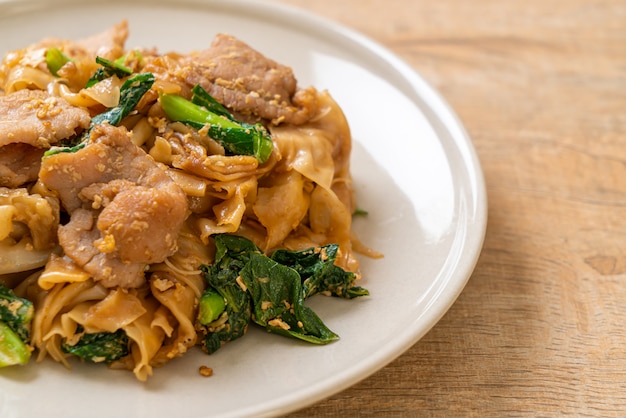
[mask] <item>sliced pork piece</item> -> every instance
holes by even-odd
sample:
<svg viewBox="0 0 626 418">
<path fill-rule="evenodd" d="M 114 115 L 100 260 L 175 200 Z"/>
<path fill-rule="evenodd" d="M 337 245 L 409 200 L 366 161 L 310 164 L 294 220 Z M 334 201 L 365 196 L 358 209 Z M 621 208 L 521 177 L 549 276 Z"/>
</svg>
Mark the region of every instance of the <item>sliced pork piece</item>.
<svg viewBox="0 0 626 418">
<path fill-rule="evenodd" d="M 109 59 L 114 59 L 120 56 L 124 53 L 124 46 L 129 34 L 128 25 L 127 21 L 123 20 L 110 28 L 102 32 L 77 41 L 76 45 L 90 52 L 94 56 L 100 56 Z"/>
<path fill-rule="evenodd" d="M 209 49 L 182 58 L 181 63 L 183 79 L 191 86 L 199 84 L 221 103 L 233 111 L 245 116 L 272 121 L 275 125 L 283 122 L 297 125 L 308 121 L 316 111 L 316 93 L 313 88 L 298 90 L 296 79 L 291 68 L 277 63 L 263 55 L 235 37 L 221 34 L 217 36 Z"/>
<path fill-rule="evenodd" d="M 36 181 L 40 167 L 42 157 L 45 151 L 44 149 L 34 147 L 30 145 L 21 143 L 8 144 L 0 148 L 0 186 L 15 188 L 22 186 L 26 183 Z"/>
<path fill-rule="evenodd" d="M 161 262 L 175 251 L 178 234 L 187 215 L 187 200 L 185 194 L 146 152 L 131 143 L 127 129 L 114 127 L 105 123 L 97 126 L 92 130 L 90 140 L 86 147 L 74 153 L 61 153 L 45 158 L 40 173 L 40 180 L 58 195 L 62 204 L 71 215 L 71 221 L 59 229 L 59 241 L 66 254 L 91 275 L 106 286 L 136 287 L 144 283 L 143 270 L 149 263 Z M 91 216 L 91 225 L 87 216 Z"/>
<path fill-rule="evenodd" d="M 148 264 L 161 262 L 175 250 L 179 232 L 186 215 L 186 198 L 179 186 L 169 179 L 161 182 L 154 178 L 153 174 L 164 174 L 157 168 L 151 171 L 142 179 L 140 184 L 125 180 L 114 180 L 105 184 L 83 189 L 81 196 L 95 202 L 102 202 L 104 208 L 98 218 L 97 227 L 102 233 L 105 241 L 103 251 L 109 250 L 107 239 L 113 239 L 116 251 L 123 262 Z"/>
<path fill-rule="evenodd" d="M 90 118 L 88 111 L 82 108 L 72 106 L 61 98 L 50 96 L 47 92 L 39 90 L 20 90 L 13 93 L 0 97 L 0 186 L 9 187 L 18 187 L 26 183 L 36 180 L 43 154 L 50 146 L 73 136 L 89 126 Z"/>
<path fill-rule="evenodd" d="M 104 245 L 101 232 L 96 227 L 96 212 L 84 209 L 78 209 L 72 213 L 71 220 L 67 225 L 59 227 L 58 235 L 60 244 L 66 254 L 78 265 L 93 276 L 93 278 L 106 287 L 113 287 L 120 286 L 124 288 L 136 288 L 145 283 L 144 273 L 145 263 L 125 263 L 118 257 L 109 253 L 100 251 Z"/>
<path fill-rule="evenodd" d="M 24 89 L 0 97 L 0 147 L 12 143 L 24 143 L 39 148 L 49 148 L 60 141 L 71 137 L 89 126 L 91 118 L 87 110 L 71 105 L 61 98 L 49 95 L 46 91 Z"/>
</svg>

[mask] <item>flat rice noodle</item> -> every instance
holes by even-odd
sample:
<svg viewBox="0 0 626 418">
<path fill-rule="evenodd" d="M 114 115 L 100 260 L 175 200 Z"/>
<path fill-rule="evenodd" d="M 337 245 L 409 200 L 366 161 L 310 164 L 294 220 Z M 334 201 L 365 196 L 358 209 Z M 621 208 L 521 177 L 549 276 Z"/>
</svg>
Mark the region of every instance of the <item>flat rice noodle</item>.
<svg viewBox="0 0 626 418">
<path fill-rule="evenodd" d="M 340 246 L 338 258 L 336 264 L 350 271 L 358 272 L 358 262 L 352 253 L 351 228 L 351 212 L 337 196 L 332 192 L 317 186 L 311 195 L 311 203 L 309 211 L 309 221 L 312 232 L 318 234 L 323 234 L 326 238 L 325 244 L 336 243 Z"/>
<path fill-rule="evenodd" d="M 197 339 L 197 335 L 194 326 L 194 322 L 196 314 L 197 298 L 194 288 L 185 285 L 179 282 L 174 274 L 153 273 L 150 283 L 152 294 L 162 305 L 166 307 L 175 319 L 177 323 L 175 330 L 175 338 L 166 345 L 161 348 L 153 360 L 153 364 L 162 364 L 175 357 L 179 357 L 195 344 Z M 156 284 L 156 280 L 168 280 L 172 281 L 173 285 L 164 291 L 159 290 Z M 201 280 L 203 279 L 199 273 L 196 277 Z"/>
<path fill-rule="evenodd" d="M 330 189 L 331 187 L 335 170 L 334 161 L 332 157 L 333 145 L 328 137 L 329 133 L 318 129 L 312 129 L 303 127 L 281 126 L 272 129 L 272 136 L 278 147 L 283 158 L 281 162 L 287 169 L 292 169 L 297 171 L 310 180 L 323 187 Z"/>
<path fill-rule="evenodd" d="M 83 324 L 87 330 L 91 328 L 109 332 L 114 332 L 122 328 L 131 323 L 147 312 L 142 304 L 141 300 L 131 292 L 128 292 L 121 289 L 116 289 L 111 291 L 107 297 L 90 308 Z"/>
<path fill-rule="evenodd" d="M 226 156 L 216 155 L 204 156 L 192 155 L 182 156 L 178 155 L 173 157 L 172 166 L 210 180 L 227 181 L 238 180 L 256 174 L 256 170 L 258 166 L 258 160 L 252 156 L 236 155 L 238 156 Z"/>
<path fill-rule="evenodd" d="M 165 338 L 165 332 L 159 327 L 153 327 L 152 324 L 157 309 L 161 306 L 157 301 L 150 297 L 143 300 L 143 306 L 146 308 L 147 312 L 123 328 L 127 335 L 132 341 L 131 346 L 131 356 L 133 360 L 132 370 L 138 380 L 145 382 L 153 372 L 151 361 L 161 347 Z"/>
<path fill-rule="evenodd" d="M 282 242 L 300 223 L 306 216 L 310 201 L 310 197 L 305 190 L 305 178 L 296 171 L 291 171 L 277 181 L 275 185 L 268 187 L 259 187 L 257 200 L 254 204 L 253 209 L 259 221 L 267 230 L 267 238 L 264 248 L 268 250 L 279 246 Z"/>
</svg>

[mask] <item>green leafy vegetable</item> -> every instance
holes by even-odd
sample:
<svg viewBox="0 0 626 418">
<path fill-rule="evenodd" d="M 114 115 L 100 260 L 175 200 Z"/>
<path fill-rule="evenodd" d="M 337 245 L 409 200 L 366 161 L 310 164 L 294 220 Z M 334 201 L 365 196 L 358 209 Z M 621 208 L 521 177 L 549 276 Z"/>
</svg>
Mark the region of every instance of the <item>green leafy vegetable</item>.
<svg viewBox="0 0 626 418">
<path fill-rule="evenodd" d="M 50 72 L 55 76 L 58 76 L 58 71 L 68 62 L 72 60 L 60 51 L 60 49 L 52 47 L 47 50 L 45 58 L 47 67 Z"/>
<path fill-rule="evenodd" d="M 16 296 L 12 290 L 0 284 L 0 320 L 12 329 L 16 333 L 18 337 L 26 343 L 28 343 L 30 338 L 30 324 L 34 315 L 34 308 L 32 302 L 26 299 Z"/>
<path fill-rule="evenodd" d="M 253 320 L 258 324 L 265 327 L 268 331 L 300 339 L 315 344 L 323 344 L 339 339 L 338 335 L 331 331 L 311 309 L 304 306 L 304 300 L 300 276 L 294 269 L 282 265 L 263 255 L 253 253 L 249 262 L 240 273 L 252 297 L 254 312 Z"/>
<path fill-rule="evenodd" d="M 92 118 L 91 122 L 92 126 L 107 121 L 112 125 L 117 126 L 136 106 L 144 95 L 153 85 L 155 78 L 152 73 L 140 73 L 132 76 L 127 79 L 120 88 L 120 99 L 118 105 Z"/>
<path fill-rule="evenodd" d="M 354 211 L 353 214 L 355 216 L 365 216 L 369 214 L 370 213 L 366 210 L 362 208 L 357 207 Z"/>
<path fill-rule="evenodd" d="M 195 85 L 192 89 L 192 103 L 205 108 L 209 111 L 214 113 L 219 116 L 223 116 L 232 121 L 236 121 L 230 112 L 220 103 L 214 98 L 203 88 L 199 85 Z"/>
<path fill-rule="evenodd" d="M 300 251 L 292 251 L 281 249 L 275 251 L 272 255 L 272 259 L 284 265 L 289 266 L 297 271 L 302 279 L 302 286 L 305 299 L 320 292 L 328 292 L 332 295 L 350 299 L 357 297 L 369 295 L 368 291 L 358 286 L 354 286 L 355 275 L 334 264 L 339 247 L 336 243 L 308 249 Z"/>
<path fill-rule="evenodd" d="M 253 125 L 235 120 L 232 115 L 207 92 L 198 85 L 193 88 L 193 96 L 191 101 L 174 94 L 161 94 L 160 99 L 162 107 L 166 114 L 171 120 L 181 122 L 200 130 L 207 126 L 209 136 L 216 140 L 230 153 L 236 155 L 251 155 L 257 158 L 261 164 L 267 161 L 273 150 L 273 143 L 266 129 L 260 124 Z"/>
<path fill-rule="evenodd" d="M 83 148 L 88 140 L 91 129 L 96 125 L 104 122 L 108 122 L 112 125 L 117 126 L 127 116 L 132 112 L 146 92 L 151 88 L 155 80 L 153 73 L 140 73 L 131 76 L 124 82 L 120 89 L 120 99 L 118 105 L 109 109 L 104 112 L 97 115 L 92 118 L 89 130 L 74 143 L 69 144 L 64 147 L 54 147 L 44 153 L 44 158 L 62 152 L 75 152 Z"/>
<path fill-rule="evenodd" d="M 216 292 L 224 299 L 225 307 L 219 318 L 213 322 L 205 325 L 199 324 L 198 329 L 203 338 L 204 343 L 202 348 L 210 354 L 214 352 L 226 343 L 244 335 L 251 320 L 251 309 L 250 296 L 237 281 L 240 272 L 247 263 L 251 254 L 260 251 L 253 243 L 248 240 L 229 235 L 217 235 L 216 240 L 216 252 L 214 265 L 208 266 L 201 266 L 210 289 Z"/>
<path fill-rule="evenodd" d="M 91 362 L 111 362 L 119 359 L 129 354 L 129 339 L 126 333 L 121 329 L 115 332 L 83 333 L 75 343 L 71 344 L 65 341 L 60 345 L 63 351 L 77 356 Z M 79 327 L 78 333 L 83 332 L 82 327 Z"/>
<path fill-rule="evenodd" d="M 34 308 L 32 302 L 26 299 L 19 297 L 10 289 L 0 283 L 0 367 L 15 365 L 23 365 L 27 363 L 31 355 L 31 351 L 27 344 L 30 340 L 30 325 L 34 315 Z"/>
<path fill-rule="evenodd" d="M 304 300 L 317 293 L 324 292 L 347 298 L 368 295 L 367 290 L 354 285 L 355 275 L 334 265 L 338 249 L 336 244 L 299 251 L 278 250 L 269 258 L 248 239 L 228 234 L 215 235 L 216 254 L 214 265 L 202 267 L 209 287 L 207 292 L 215 292 L 222 296 L 225 306 L 220 316 L 212 315 L 213 321 L 204 325 L 201 320 L 198 326 L 204 336 L 204 349 L 210 354 L 227 342 L 243 336 L 250 321 L 265 327 L 268 331 L 316 344 L 325 344 L 340 338 L 330 330 L 312 310 L 304 305 Z"/>
<path fill-rule="evenodd" d="M 60 153 L 73 153 L 79 150 L 84 148 L 86 144 L 86 140 L 75 145 L 73 145 L 54 147 L 48 150 L 44 153 L 44 157 L 46 157 L 54 155 Z"/>
<path fill-rule="evenodd" d="M 237 339 L 245 334 L 251 319 L 251 308 L 249 295 L 239 287 L 237 283 L 233 281 L 228 283 L 216 290 L 222 296 L 225 301 L 225 309 L 217 320 L 204 326 L 199 326 L 199 332 L 203 339 L 203 343 L 202 347 L 207 353 L 211 354 L 228 342 Z"/>
<path fill-rule="evenodd" d="M 123 65 L 124 60 L 120 61 L 119 60 L 113 61 L 109 60 L 99 56 L 96 58 L 96 62 L 101 65 L 102 65 L 87 82 L 85 87 L 88 88 L 103 80 L 111 77 L 114 75 L 121 79 L 122 78 L 132 75 L 133 71 L 129 68 Z"/>
<path fill-rule="evenodd" d="M 24 365 L 28 363 L 31 355 L 31 350 L 12 328 L 5 323 L 0 321 L 0 367 L 3 367 L 15 365 Z"/>
</svg>

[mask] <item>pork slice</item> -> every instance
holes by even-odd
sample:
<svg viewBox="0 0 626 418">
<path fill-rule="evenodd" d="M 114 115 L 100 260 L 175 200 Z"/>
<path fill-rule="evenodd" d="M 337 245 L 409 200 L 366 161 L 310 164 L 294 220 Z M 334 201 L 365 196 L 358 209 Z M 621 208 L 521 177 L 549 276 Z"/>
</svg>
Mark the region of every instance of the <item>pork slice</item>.
<svg viewBox="0 0 626 418">
<path fill-rule="evenodd" d="M 302 124 L 312 117 L 316 109 L 315 90 L 311 88 L 299 91 L 296 79 L 291 68 L 273 61 L 233 36 L 220 34 L 215 39 L 210 48 L 195 54 L 182 58 L 181 74 L 188 85 L 200 85 L 222 104 L 237 113 L 247 116 L 252 116 L 271 121 L 276 124 L 284 122 L 292 124 Z"/>
<path fill-rule="evenodd" d="M 96 245 L 101 243 L 101 233 L 96 227 L 96 220 L 94 212 L 86 209 L 78 209 L 72 213 L 70 222 L 66 225 L 59 227 L 58 232 L 59 242 L 65 253 L 69 257 L 102 284 L 106 287 L 113 287 L 120 286 L 124 288 L 133 288 L 140 287 L 145 281 L 144 274 L 145 264 L 137 263 L 124 263 L 117 255 L 101 252 Z"/>
<path fill-rule="evenodd" d="M 116 251 L 123 262 L 133 263 L 137 262 L 149 264 L 163 261 L 165 257 L 169 256 L 176 247 L 176 241 L 178 237 L 178 227 L 174 228 L 170 226 L 174 220 L 176 226 L 179 219 L 184 219 L 186 210 L 186 198 L 180 199 L 180 187 L 173 182 L 167 182 L 157 188 L 140 185 L 124 180 L 114 180 L 108 183 L 83 189 L 81 196 L 90 197 L 93 202 L 102 202 L 103 208 L 97 220 L 97 227 L 104 237 L 110 237 L 114 240 Z M 172 204 L 172 201 L 176 202 L 178 197 L 178 204 Z"/>
<path fill-rule="evenodd" d="M 79 194 L 83 189 L 94 184 L 108 183 L 114 180 L 124 179 L 134 184 L 149 187 L 158 187 L 173 182 L 150 156 L 130 141 L 129 132 L 123 127 L 115 127 L 105 123 L 96 126 L 92 129 L 89 142 L 83 149 L 73 153 L 59 153 L 45 158 L 42 165 L 39 175 L 44 184 L 56 191 L 67 211 L 71 212 L 84 204 L 86 200 Z"/>
<path fill-rule="evenodd" d="M 123 270 L 131 265 L 139 271 L 143 271 L 146 265 L 163 261 L 175 252 L 178 234 L 187 215 L 187 199 L 184 193 L 148 154 L 131 142 L 127 130 L 121 127 L 114 127 L 106 123 L 93 127 L 89 143 L 82 149 L 73 153 L 61 153 L 45 158 L 40 171 L 40 179 L 49 188 L 57 193 L 61 202 L 72 217 L 67 227 L 72 228 L 75 211 L 86 210 L 92 212 L 96 228 L 88 229 L 81 227 L 78 231 L 84 231 L 85 237 L 98 252 L 97 262 L 86 262 L 76 254 L 77 247 L 64 240 L 61 244 L 66 254 L 93 276 L 95 280 L 101 280 L 108 286 L 113 284 L 125 287 L 134 287 L 138 281 L 131 277 L 127 278 L 116 270 L 116 266 Z M 104 270 L 99 267 L 106 262 L 109 268 Z M 118 267 L 117 260 L 123 265 Z"/>
<path fill-rule="evenodd" d="M 71 105 L 61 98 L 50 96 L 47 92 L 39 90 L 20 90 L 0 97 L 0 186 L 11 187 L 19 187 L 26 183 L 36 180 L 43 154 L 50 146 L 73 136 L 89 126 L 90 116 L 87 110 Z"/>
<path fill-rule="evenodd" d="M 91 118 L 87 110 L 79 107 L 72 106 L 62 98 L 49 95 L 46 91 L 23 89 L 0 97 L 0 147 L 13 143 L 24 143 L 39 148 L 47 148 L 60 141 L 71 137 L 89 126 Z"/>
<path fill-rule="evenodd" d="M 19 143 L 11 143 L 0 148 L 0 187 L 5 187 L 16 188 L 21 186 L 26 183 L 36 181 L 40 167 L 42 157 L 45 151 L 44 149 L 37 148 L 27 144 Z"/>
<path fill-rule="evenodd" d="M 76 41 L 76 45 L 90 52 L 92 55 L 104 57 L 108 59 L 113 59 L 122 55 L 124 51 L 124 46 L 129 34 L 128 23 L 125 19 L 104 31 Z"/>
<path fill-rule="evenodd" d="M 206 68 L 206 74 L 216 81 L 233 90 L 250 91 L 256 92 L 264 99 L 289 100 L 296 91 L 297 83 L 296 79 L 291 68 L 280 64 L 271 59 L 266 57 L 240 40 L 232 36 L 221 34 L 216 36 L 210 48 L 203 51 L 197 57 L 203 65 L 209 64 Z"/>
</svg>

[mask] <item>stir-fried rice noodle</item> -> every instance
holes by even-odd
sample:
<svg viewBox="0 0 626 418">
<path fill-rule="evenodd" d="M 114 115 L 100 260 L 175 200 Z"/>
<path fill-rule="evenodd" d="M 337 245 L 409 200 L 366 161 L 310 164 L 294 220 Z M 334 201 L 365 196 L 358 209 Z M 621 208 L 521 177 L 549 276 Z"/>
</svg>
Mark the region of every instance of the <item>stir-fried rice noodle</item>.
<svg viewBox="0 0 626 418">
<path fill-rule="evenodd" d="M 34 302 L 35 312 L 30 339 L 39 360 L 48 357 L 69 366 L 67 353 L 61 349 L 62 342 L 76 340 L 81 332 L 113 332 L 122 328 L 130 338 L 130 354 L 112 363 L 111 367 L 132 370 L 139 380 L 147 380 L 154 368 L 184 354 L 198 339 L 194 325 L 199 298 L 206 285 L 199 266 L 212 263 L 215 250 L 211 235 L 231 232 L 248 238 L 266 253 L 278 248 L 297 250 L 336 242 L 340 247 L 336 265 L 360 275 L 355 250 L 377 257 L 353 236 L 350 220 L 356 207 L 350 172 L 351 135 L 341 108 L 326 91 L 299 87 L 290 68 L 272 61 L 233 37 L 220 34 L 206 50 L 186 54 L 126 49 L 127 26 L 124 21 L 104 33 L 82 40 L 45 39 L 34 45 L 5 54 L 0 71 L 0 281 Z M 158 94 L 175 93 L 187 98 L 198 83 L 241 120 L 263 124 L 271 134 L 275 146 L 269 159 L 263 163 L 253 156 L 231 154 L 204 132 L 166 118 Z M 99 68 L 95 56 L 115 60 L 125 57 L 124 64 L 135 73 L 153 73 L 157 79 L 135 108 L 117 127 L 106 123 L 93 127 L 86 147 L 71 153 L 63 152 L 41 158 L 45 152 L 77 137 L 88 129 L 92 117 L 119 103 L 122 80 L 115 74 L 86 89 L 86 81 Z M 45 53 L 54 47 L 70 58 L 54 75 L 46 65 Z"/>
</svg>

